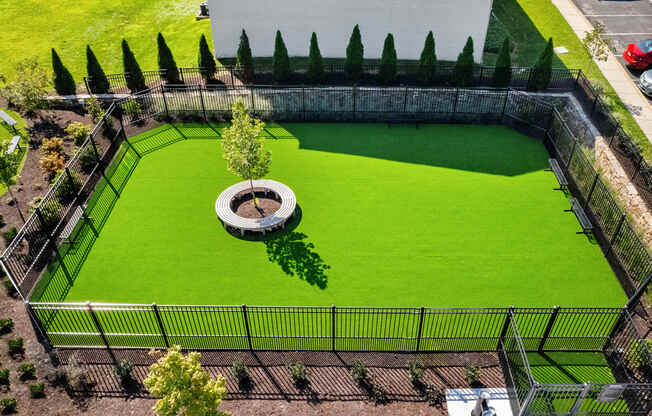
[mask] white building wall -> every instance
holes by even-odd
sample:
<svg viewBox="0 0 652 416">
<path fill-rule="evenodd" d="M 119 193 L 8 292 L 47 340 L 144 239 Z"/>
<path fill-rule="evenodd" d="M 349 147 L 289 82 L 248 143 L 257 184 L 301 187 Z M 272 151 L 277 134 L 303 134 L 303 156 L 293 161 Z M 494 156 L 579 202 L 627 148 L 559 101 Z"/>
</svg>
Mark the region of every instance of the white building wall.
<svg viewBox="0 0 652 416">
<path fill-rule="evenodd" d="M 464 45 L 468 36 L 472 36 L 474 43 L 474 57 L 476 62 L 481 62 L 492 0 L 388 0 L 382 1 L 354 0 L 208 0 L 215 53 L 216 57 L 235 57 L 242 28 L 247 32 L 254 57 L 268 57 L 273 55 L 275 31 L 281 31 L 290 56 L 308 56 L 310 36 L 313 31 L 317 33 L 320 49 L 324 57 L 343 57 L 354 25 L 359 24 L 363 41 L 365 58 L 380 58 L 386 33 L 393 33 L 399 59 L 418 59 L 428 31 L 432 30 L 435 36 L 437 58 L 444 60 L 456 60 Z"/>
</svg>

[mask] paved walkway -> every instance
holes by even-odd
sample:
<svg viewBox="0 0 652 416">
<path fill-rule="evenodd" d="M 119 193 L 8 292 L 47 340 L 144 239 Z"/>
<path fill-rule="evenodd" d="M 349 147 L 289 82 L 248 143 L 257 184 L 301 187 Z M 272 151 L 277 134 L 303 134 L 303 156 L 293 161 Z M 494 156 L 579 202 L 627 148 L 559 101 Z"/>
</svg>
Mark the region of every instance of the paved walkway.
<svg viewBox="0 0 652 416">
<path fill-rule="evenodd" d="M 629 109 L 631 113 L 649 140 L 652 142 L 652 106 L 637 87 L 614 55 L 611 52 L 607 61 L 596 61 L 596 63 L 613 88 L 621 99 Z M 591 31 L 593 28 L 589 21 L 576 6 L 571 0 L 551 0 L 553 4 L 557 7 L 566 20 L 580 39 L 584 37 L 586 32 Z"/>
</svg>

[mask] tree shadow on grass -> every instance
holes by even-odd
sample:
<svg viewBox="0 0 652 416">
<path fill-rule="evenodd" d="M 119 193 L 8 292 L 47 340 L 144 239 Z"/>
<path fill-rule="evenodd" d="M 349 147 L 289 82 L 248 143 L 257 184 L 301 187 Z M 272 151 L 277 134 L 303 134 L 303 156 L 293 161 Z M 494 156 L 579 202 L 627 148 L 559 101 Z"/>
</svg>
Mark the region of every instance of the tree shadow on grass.
<svg viewBox="0 0 652 416">
<path fill-rule="evenodd" d="M 296 276 L 305 281 L 311 285 L 315 285 L 322 289 L 326 289 L 328 277 L 325 272 L 330 268 L 316 251 L 313 243 L 306 241 L 307 235 L 299 232 L 291 231 L 277 236 L 264 242 L 266 247 L 267 254 L 270 261 L 278 264 L 285 273 L 290 276 Z"/>
</svg>

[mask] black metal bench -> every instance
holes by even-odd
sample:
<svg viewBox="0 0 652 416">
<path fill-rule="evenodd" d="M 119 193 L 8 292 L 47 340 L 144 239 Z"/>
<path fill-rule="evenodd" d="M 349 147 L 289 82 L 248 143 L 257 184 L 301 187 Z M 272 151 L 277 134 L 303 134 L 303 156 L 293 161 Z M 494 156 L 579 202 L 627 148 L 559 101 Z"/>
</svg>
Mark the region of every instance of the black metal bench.
<svg viewBox="0 0 652 416">
<path fill-rule="evenodd" d="M 565 212 L 573 212 L 576 216 L 580 223 L 583 229 L 583 232 L 577 232 L 577 234 L 586 234 L 591 233 L 594 227 L 592 223 L 586 213 L 577 199 L 573 197 L 569 200 L 571 204 L 571 209 L 565 210 Z"/>
<path fill-rule="evenodd" d="M 568 181 L 559 164 L 557 160 L 553 158 L 547 160 L 548 161 L 552 171 L 561 187 L 555 189 L 564 190 L 568 188 Z"/>
</svg>

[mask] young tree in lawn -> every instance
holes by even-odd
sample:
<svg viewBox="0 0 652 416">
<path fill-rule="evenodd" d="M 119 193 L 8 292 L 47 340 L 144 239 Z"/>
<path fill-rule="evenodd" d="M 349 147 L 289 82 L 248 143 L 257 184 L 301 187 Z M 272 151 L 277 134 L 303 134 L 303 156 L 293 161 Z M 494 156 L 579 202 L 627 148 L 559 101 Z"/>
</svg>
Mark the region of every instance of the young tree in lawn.
<svg viewBox="0 0 652 416">
<path fill-rule="evenodd" d="M 20 161 L 20 153 L 16 151 L 8 155 L 7 153 L 9 145 L 7 141 L 0 143 L 0 182 L 6 187 L 9 194 L 12 199 L 20 217 L 24 224 L 25 219 L 19 205 L 18 201 L 11 190 L 11 186 L 15 184 L 16 168 Z"/>
<path fill-rule="evenodd" d="M 435 50 L 435 42 L 433 33 L 431 30 L 427 35 L 420 58 L 419 65 L 419 78 L 422 83 L 426 85 L 429 85 L 433 83 L 435 77 L 437 60 Z"/>
<path fill-rule="evenodd" d="M 553 41 L 550 37 L 547 45 L 542 54 L 539 58 L 534 68 L 533 80 L 530 88 L 536 90 L 543 90 L 547 88 L 550 82 L 552 74 L 552 60 L 554 51 L 553 50 Z"/>
<path fill-rule="evenodd" d="M 51 51 L 52 55 L 52 63 L 54 75 L 53 80 L 53 84 L 56 92 L 61 96 L 72 95 L 76 95 L 76 84 L 71 74 L 62 62 L 54 47 Z"/>
<path fill-rule="evenodd" d="M 379 76 L 380 79 L 383 84 L 389 84 L 396 79 L 397 69 L 397 53 L 396 53 L 393 35 L 390 33 L 386 37 L 380 63 Z"/>
<path fill-rule="evenodd" d="M 156 416 L 227 416 L 228 413 L 219 411 L 218 407 L 226 396 L 226 381 L 224 377 L 220 376 L 215 380 L 203 369 L 200 362 L 201 354 L 196 351 L 183 355 L 179 346 L 174 346 L 162 357 L 150 367 L 150 371 L 143 383 L 150 393 L 158 399 L 153 409 Z"/>
<path fill-rule="evenodd" d="M 511 65 L 511 45 L 509 38 L 505 38 L 497 60 L 493 76 L 492 85 L 499 88 L 510 86 L 512 74 Z"/>
<path fill-rule="evenodd" d="M 207 41 L 205 35 L 202 34 L 199 44 L 198 61 L 198 67 L 203 68 L 202 72 L 202 76 L 207 84 L 214 78 L 213 77 L 217 70 L 217 66 L 213 55 L 211 51 Z"/>
<path fill-rule="evenodd" d="M 237 53 L 237 63 L 242 71 L 242 77 L 245 83 L 250 83 L 254 81 L 255 74 L 254 72 L 253 59 L 248 37 L 244 29 L 243 29 L 241 34 L 240 41 Z"/>
<path fill-rule="evenodd" d="M 91 48 L 88 44 L 86 49 L 87 65 L 88 85 L 91 93 L 96 94 L 107 94 L 109 91 L 110 85 L 105 73 Z"/>
<path fill-rule="evenodd" d="M 273 57 L 273 75 L 274 79 L 278 82 L 283 82 L 288 80 L 290 76 L 290 62 L 287 49 L 282 37 L 281 32 L 277 30 L 275 41 L 275 49 Z"/>
<path fill-rule="evenodd" d="M 147 87 L 142 71 L 137 61 L 126 40 L 124 38 L 122 41 L 123 65 L 128 88 L 130 89 L 132 93 L 136 93 L 145 90 Z"/>
<path fill-rule="evenodd" d="M 473 66 L 474 62 L 473 55 L 473 40 L 469 36 L 462 52 L 458 57 L 455 67 L 455 83 L 457 87 L 468 87 L 473 85 Z"/>
<path fill-rule="evenodd" d="M 355 25 L 346 50 L 346 57 L 344 67 L 345 72 L 349 79 L 357 82 L 361 77 L 363 64 L 364 48 L 361 40 L 361 36 L 359 26 Z"/>
<path fill-rule="evenodd" d="M 164 71 L 164 78 L 168 84 L 180 84 L 179 70 L 175 61 L 173 55 L 166 42 L 162 34 L 159 32 L 157 37 L 158 51 L 158 65 L 160 70 Z"/>
<path fill-rule="evenodd" d="M 253 180 L 262 178 L 268 173 L 271 162 L 271 152 L 263 149 L 264 139 L 261 135 L 265 125 L 262 121 L 252 118 L 242 99 L 238 99 L 232 106 L 233 117 L 231 126 L 222 130 L 222 147 L 227 164 L 227 169 L 231 172 L 250 182 L 251 192 L 255 207 L 259 209 L 253 186 Z"/>
<path fill-rule="evenodd" d="M 323 82 L 325 77 L 324 70 L 323 59 L 319 47 L 316 33 L 314 31 L 311 36 L 309 58 L 308 77 L 311 82 L 317 84 Z"/>
</svg>

